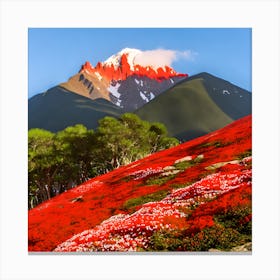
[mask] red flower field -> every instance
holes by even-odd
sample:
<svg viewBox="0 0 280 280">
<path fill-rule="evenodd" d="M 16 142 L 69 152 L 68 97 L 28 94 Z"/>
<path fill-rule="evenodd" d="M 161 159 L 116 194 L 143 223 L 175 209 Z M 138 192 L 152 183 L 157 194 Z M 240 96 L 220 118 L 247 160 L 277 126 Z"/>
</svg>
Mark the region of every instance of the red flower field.
<svg viewBox="0 0 280 280">
<path fill-rule="evenodd" d="M 219 130 L 202 137 L 190 141 L 170 149 L 159 152 L 91 180 L 43 203 L 30 210 L 28 224 L 29 252 L 52 251 L 60 252 L 79 251 L 154 251 L 162 250 L 185 251 L 203 251 L 213 248 L 224 250 L 229 250 L 236 246 L 245 244 L 250 236 L 251 210 L 251 191 L 252 164 L 251 151 L 252 147 L 251 138 L 251 116 L 247 116 Z"/>
</svg>

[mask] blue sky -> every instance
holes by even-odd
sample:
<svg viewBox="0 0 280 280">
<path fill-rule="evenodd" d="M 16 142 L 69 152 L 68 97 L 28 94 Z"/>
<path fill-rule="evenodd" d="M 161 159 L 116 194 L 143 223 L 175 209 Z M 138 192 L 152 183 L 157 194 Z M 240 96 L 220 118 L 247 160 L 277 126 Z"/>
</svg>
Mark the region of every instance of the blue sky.
<svg viewBox="0 0 280 280">
<path fill-rule="evenodd" d="M 162 49 L 173 50 L 179 53 L 187 51 L 190 55 L 186 56 L 180 56 L 172 63 L 172 67 L 178 72 L 193 75 L 202 72 L 207 72 L 231 82 L 251 92 L 251 28 L 114 28 L 30 28 L 28 32 L 28 97 L 42 92 L 67 80 L 78 72 L 82 64 L 89 60 L 94 67 L 98 61 L 103 61 L 112 55 L 127 47 L 145 50 Z"/>
</svg>

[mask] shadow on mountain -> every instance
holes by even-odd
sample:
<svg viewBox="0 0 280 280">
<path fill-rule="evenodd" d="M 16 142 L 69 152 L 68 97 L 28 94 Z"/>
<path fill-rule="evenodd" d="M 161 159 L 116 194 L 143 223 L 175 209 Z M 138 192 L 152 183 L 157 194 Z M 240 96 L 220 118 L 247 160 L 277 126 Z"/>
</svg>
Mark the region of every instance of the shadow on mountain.
<svg viewBox="0 0 280 280">
<path fill-rule="evenodd" d="M 218 78 L 206 73 L 202 73 L 191 77 L 167 91 L 163 93 L 139 109 L 134 112 L 145 120 L 164 123 L 168 130 L 170 135 L 176 137 L 183 142 L 203 135 L 223 127 L 235 120 L 248 115 L 252 113 L 251 104 L 251 93 L 236 86 L 224 80 Z"/>
<path fill-rule="evenodd" d="M 34 128 L 40 128 L 55 132 L 62 130 L 67 127 L 77 124 L 83 124 L 89 129 L 95 129 L 98 125 L 98 121 L 105 116 L 110 116 L 117 117 L 124 113 L 119 107 L 104 99 L 99 99 L 93 100 L 76 94 L 66 90 L 61 87 L 57 86 L 44 93 L 36 95 L 29 100 L 28 117 L 28 123 L 29 129 Z"/>
</svg>

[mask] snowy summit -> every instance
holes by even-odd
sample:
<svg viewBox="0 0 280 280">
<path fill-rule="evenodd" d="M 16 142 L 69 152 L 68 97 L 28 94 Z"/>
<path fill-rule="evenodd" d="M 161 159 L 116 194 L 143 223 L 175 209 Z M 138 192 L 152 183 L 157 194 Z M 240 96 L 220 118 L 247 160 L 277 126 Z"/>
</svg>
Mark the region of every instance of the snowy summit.
<svg viewBox="0 0 280 280">
<path fill-rule="evenodd" d="M 135 57 L 141 53 L 142 53 L 142 51 L 138 49 L 129 48 L 125 48 L 118 52 L 118 53 L 111 56 L 103 63 L 104 65 L 109 66 L 113 65 L 116 70 L 121 64 L 121 59 L 124 54 L 127 56 L 127 61 L 130 66 L 130 68 L 133 72 L 135 63 L 134 64 L 135 58 Z"/>
</svg>

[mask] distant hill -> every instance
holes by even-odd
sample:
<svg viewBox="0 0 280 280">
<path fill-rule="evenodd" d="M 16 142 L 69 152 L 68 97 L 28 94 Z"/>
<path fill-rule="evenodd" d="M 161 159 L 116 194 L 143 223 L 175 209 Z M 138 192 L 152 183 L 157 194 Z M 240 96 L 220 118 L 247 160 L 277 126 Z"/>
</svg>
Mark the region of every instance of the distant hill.
<svg viewBox="0 0 280 280">
<path fill-rule="evenodd" d="M 36 95 L 29 100 L 28 109 L 28 113 L 29 117 L 28 122 L 29 129 L 34 128 L 40 128 L 56 132 L 62 130 L 67 127 L 77 124 L 83 124 L 88 128 L 96 128 L 100 119 L 106 116 L 110 116 L 117 117 L 124 113 L 121 108 L 102 98 L 92 100 L 67 90 L 59 86 L 47 90 L 45 93 Z"/>
<path fill-rule="evenodd" d="M 160 82 L 154 81 L 153 83 L 163 84 L 157 95 L 150 99 L 143 105 L 139 94 L 131 94 L 132 89 L 130 84 L 135 84 L 136 76 L 130 76 L 122 82 L 120 86 L 123 100 L 126 100 L 127 108 L 132 108 L 134 103 L 143 106 L 133 112 L 143 119 L 152 122 L 160 122 L 165 124 L 170 135 L 184 141 L 198 137 L 225 126 L 233 121 L 252 113 L 252 97 L 251 93 L 224 80 L 207 73 L 200 73 L 200 74 L 185 78 L 179 81 L 166 91 L 163 91 L 166 81 Z M 43 128 L 54 132 L 79 123 L 83 124 L 88 128 L 96 129 L 101 118 L 108 116 L 118 117 L 122 114 L 131 110 L 125 110 L 106 99 L 99 97 L 94 100 L 76 93 L 68 90 L 61 86 L 57 86 L 41 94 L 36 95 L 29 100 L 29 128 Z M 139 81 L 145 83 L 146 80 L 150 82 L 150 78 L 142 77 Z"/>
<path fill-rule="evenodd" d="M 142 107 L 134 112 L 145 120 L 161 122 L 165 124 L 170 134 L 178 138 L 183 141 L 188 140 L 205 134 L 225 126 L 233 121 L 250 114 L 252 110 L 251 93 L 224 80 L 216 77 L 207 73 L 202 73 L 191 77 L 176 85 Z"/>
</svg>

